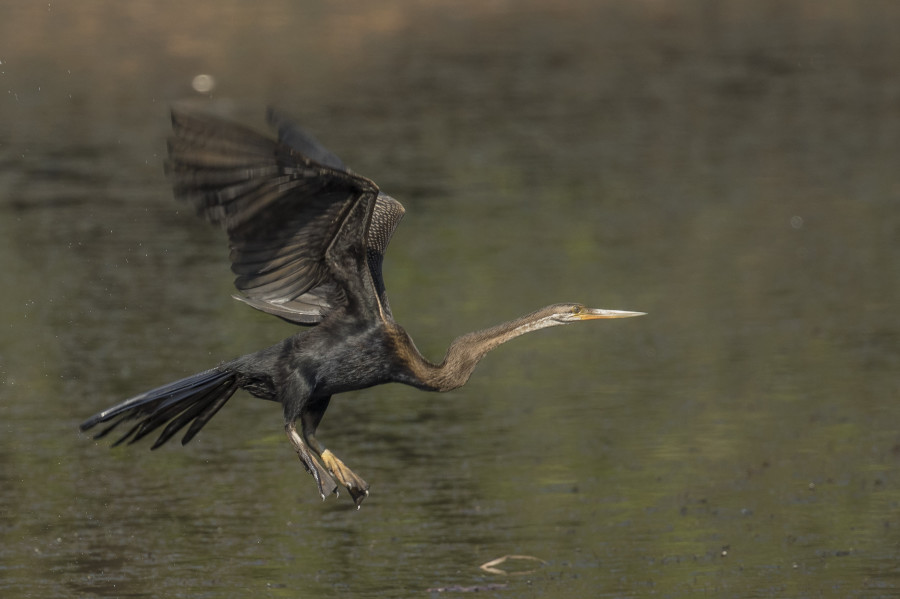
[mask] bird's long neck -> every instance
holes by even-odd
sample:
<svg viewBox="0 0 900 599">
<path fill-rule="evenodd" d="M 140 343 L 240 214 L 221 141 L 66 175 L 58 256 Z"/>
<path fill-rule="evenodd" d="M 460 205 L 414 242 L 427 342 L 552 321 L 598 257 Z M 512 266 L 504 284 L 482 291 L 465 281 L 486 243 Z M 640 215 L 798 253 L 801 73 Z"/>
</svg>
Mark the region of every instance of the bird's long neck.
<svg viewBox="0 0 900 599">
<path fill-rule="evenodd" d="M 423 359 L 416 375 L 427 388 L 439 391 L 448 391 L 464 385 L 479 362 L 486 354 L 498 346 L 522 334 L 561 323 L 542 316 L 544 309 L 538 311 L 515 320 L 497 325 L 490 328 L 469 333 L 456 338 L 450 345 L 442 363 L 436 365 L 428 362 Z"/>
</svg>

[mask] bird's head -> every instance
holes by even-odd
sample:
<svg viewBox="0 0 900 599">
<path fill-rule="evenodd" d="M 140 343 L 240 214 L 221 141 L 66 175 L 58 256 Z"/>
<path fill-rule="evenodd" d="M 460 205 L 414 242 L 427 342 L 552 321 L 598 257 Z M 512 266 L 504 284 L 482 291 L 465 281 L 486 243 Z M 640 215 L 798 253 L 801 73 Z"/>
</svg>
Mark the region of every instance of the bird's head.
<svg viewBox="0 0 900 599">
<path fill-rule="evenodd" d="M 501 344 L 523 334 L 545 328 L 581 321 L 597 319 L 623 318 L 644 315 L 638 312 L 588 308 L 581 304 L 566 303 L 550 305 L 517 319 L 490 328 L 460 336 L 452 342 L 444 359 L 428 388 L 444 391 L 457 388 L 465 383 L 475 367 L 485 354 Z"/>
</svg>

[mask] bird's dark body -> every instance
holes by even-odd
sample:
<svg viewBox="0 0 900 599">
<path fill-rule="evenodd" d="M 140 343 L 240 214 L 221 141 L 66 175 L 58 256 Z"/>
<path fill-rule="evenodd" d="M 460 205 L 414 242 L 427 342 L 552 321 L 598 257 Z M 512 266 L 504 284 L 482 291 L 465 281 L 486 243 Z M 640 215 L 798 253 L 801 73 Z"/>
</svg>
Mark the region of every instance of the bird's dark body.
<svg viewBox="0 0 900 599">
<path fill-rule="evenodd" d="M 316 430 L 333 395 L 390 382 L 404 383 L 428 391 L 446 391 L 463 385 L 484 355 L 503 342 L 533 330 L 583 320 L 632 316 L 640 313 L 590 309 L 578 304 L 554 304 L 515 320 L 454 339 L 441 363 L 432 363 L 420 355 L 410 336 L 393 320 L 381 272 L 384 251 L 405 210 L 399 202 L 380 192 L 374 182 L 353 173 L 335 156 L 306 133 L 271 111 L 268 120 L 278 129 L 278 141 L 208 115 L 173 110 L 173 129 L 167 166 L 177 198 L 193 205 L 201 217 L 226 229 L 239 301 L 305 328 L 280 343 L 138 395 L 97 414 L 82 424 L 83 431 L 103 422 L 111 423 L 96 436 L 103 436 L 125 421 L 134 423 L 117 442 L 133 442 L 163 427 L 154 449 L 187 427 L 181 443 L 187 443 L 239 389 L 282 405 L 286 433 L 306 469 L 314 476 L 322 498 L 337 490 L 336 478 L 358 505 L 368 494 L 368 485 L 316 439 Z"/>
<path fill-rule="evenodd" d="M 407 337 L 401 327 L 395 325 L 391 329 L 370 323 L 327 318 L 320 325 L 300 332 L 270 347 L 222 365 L 218 369 L 234 371 L 238 376 L 242 387 L 258 398 L 282 402 L 287 413 L 301 410 L 305 404 L 295 399 L 308 396 L 311 400 L 391 382 L 407 383 L 422 388 L 421 384 L 411 378 L 407 369 L 388 358 L 397 354 L 398 341 Z M 296 393 L 297 387 L 303 387 L 303 393 Z"/>
</svg>

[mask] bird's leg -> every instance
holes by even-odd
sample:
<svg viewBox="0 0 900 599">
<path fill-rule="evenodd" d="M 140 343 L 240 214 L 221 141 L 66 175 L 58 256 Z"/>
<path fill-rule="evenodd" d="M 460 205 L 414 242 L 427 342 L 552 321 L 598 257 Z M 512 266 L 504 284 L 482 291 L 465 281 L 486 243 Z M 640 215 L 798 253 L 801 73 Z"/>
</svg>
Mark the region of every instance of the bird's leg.
<svg viewBox="0 0 900 599">
<path fill-rule="evenodd" d="M 285 429 L 288 437 L 295 449 L 306 470 L 314 477 L 320 494 L 323 500 L 332 493 L 337 494 L 337 486 L 332 477 L 327 473 L 313 456 L 309 453 L 309 447 L 297 430 L 295 422 L 292 421 L 285 424 Z"/>
<path fill-rule="evenodd" d="M 321 459 L 328 471 L 348 490 L 358 509 L 362 502 L 368 495 L 369 484 L 351 470 L 329 450 L 316 439 L 315 431 L 325 411 L 323 407 L 319 410 L 310 410 L 301 414 L 301 419 L 303 430 L 303 435 L 308 445 Z"/>
</svg>

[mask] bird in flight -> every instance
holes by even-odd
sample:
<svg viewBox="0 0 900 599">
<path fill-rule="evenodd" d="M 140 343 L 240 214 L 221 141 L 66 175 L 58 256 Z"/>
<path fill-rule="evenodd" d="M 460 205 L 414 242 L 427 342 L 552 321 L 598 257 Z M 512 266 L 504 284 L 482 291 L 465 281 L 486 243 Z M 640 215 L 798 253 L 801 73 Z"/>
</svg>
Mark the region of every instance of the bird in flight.
<svg viewBox="0 0 900 599">
<path fill-rule="evenodd" d="M 382 258 L 405 209 L 397 200 L 381 192 L 374 182 L 353 172 L 335 155 L 276 111 L 268 110 L 268 122 L 277 132 L 277 140 L 203 112 L 175 108 L 166 167 L 177 199 L 193 206 L 201 217 L 227 231 L 238 300 L 304 328 L 280 343 L 135 396 L 94 415 L 80 425 L 83 431 L 107 422 L 95 438 L 102 437 L 124 422 L 131 426 L 114 444 L 133 443 L 164 426 L 152 448 L 156 449 L 187 426 L 181 442 L 187 444 L 239 389 L 282 405 L 285 432 L 306 470 L 313 476 L 322 499 L 344 486 L 357 506 L 368 496 L 369 485 L 318 440 L 316 431 L 334 394 L 391 382 L 407 384 L 426 391 L 448 391 L 464 385 L 479 362 L 490 350 L 520 335 L 543 328 L 590 320 L 639 316 L 639 312 L 587 308 L 574 302 L 550 305 L 515 320 L 455 338 L 440 364 L 424 359 L 405 330 L 393 320 L 382 276 Z"/>
</svg>

